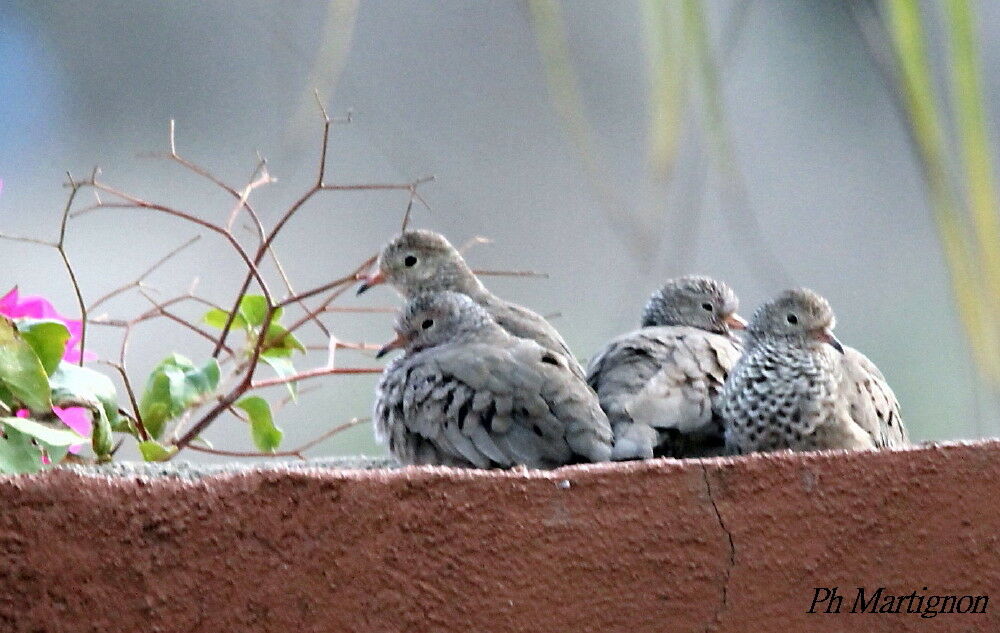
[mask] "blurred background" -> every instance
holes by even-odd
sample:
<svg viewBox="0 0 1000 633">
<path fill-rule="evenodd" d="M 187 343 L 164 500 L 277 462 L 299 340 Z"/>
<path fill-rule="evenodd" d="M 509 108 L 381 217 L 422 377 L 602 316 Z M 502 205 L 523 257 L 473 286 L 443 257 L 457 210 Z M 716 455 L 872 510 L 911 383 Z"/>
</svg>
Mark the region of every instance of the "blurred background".
<svg viewBox="0 0 1000 633">
<path fill-rule="evenodd" d="M 248 183 L 260 152 L 278 181 L 254 191 L 251 200 L 267 225 L 315 180 L 322 123 L 313 90 L 335 117 L 353 111 L 353 123 L 332 127 L 328 183 L 407 182 L 432 173 L 437 179 L 419 189 L 431 208 L 415 205 L 412 225 L 442 231 L 457 245 L 477 235 L 493 240 L 466 252 L 473 268 L 543 270 L 548 278 L 491 277 L 485 281 L 497 293 L 550 315 L 578 356 L 588 357 L 608 339 L 636 326 L 647 295 L 668 277 L 698 272 L 725 279 L 739 292 L 746 317 L 764 299 L 789 286 L 806 285 L 825 295 L 836 309 L 840 339 L 870 355 L 894 387 L 916 440 L 971 438 L 1000 434 L 997 394 L 1000 381 L 1000 263 L 993 158 L 1000 105 L 1000 3 L 941 0 L 752 2 L 748 0 L 594 1 L 199 2 L 104 0 L 81 3 L 15 0 L 0 5 L 0 232 L 52 240 L 57 236 L 67 170 L 82 179 L 99 165 L 105 181 L 149 200 L 164 201 L 216 222 L 225 222 L 234 201 L 208 182 L 148 153 L 168 151 L 168 121 L 175 119 L 177 151 L 237 188 Z M 298 289 L 344 275 L 396 233 L 408 198 L 405 191 L 320 193 L 296 216 L 274 244 Z M 132 280 L 158 258 L 198 232 L 192 225 L 147 210 L 99 210 L 70 220 L 66 244 L 88 301 Z M 376 375 L 324 377 L 302 385 L 317 388 L 278 414 L 287 446 L 295 446 L 352 417 L 369 415 Z M 196 277 L 200 295 L 230 306 L 245 269 L 224 241 L 208 235 L 148 279 L 160 299 L 183 293 Z M 45 294 L 63 313 L 76 314 L 74 295 L 56 251 L 27 243 L 2 242 L 0 293 L 17 283 L 24 294 Z M 137 386 L 159 360 L 175 350 L 200 363 L 212 347 L 168 320 L 137 329 L 128 360 Z M 337 313 L 324 318 L 340 339 L 380 343 L 391 338 L 389 314 Z M 379 454 L 367 424 L 328 439 L 309 454 Z M 231 418 L 217 421 L 206 436 L 219 448 L 252 450 L 245 427 Z M 104 358 L 116 356 L 120 331 L 93 325 L 88 346 Z M 150 304 L 133 291 L 100 308 L 113 318 L 135 316 Z M 381 287 L 357 299 L 350 292 L 339 305 L 393 307 L 400 302 L 391 290 Z M 339 366 L 378 366 L 370 354 L 341 349 Z M 327 356 L 321 350 L 296 363 L 300 370 L 323 365 Z M 306 326 L 302 339 L 323 347 L 322 334 Z M 253 234 L 238 226 L 237 236 L 253 245 Z M 187 451 L 185 459 L 219 460 Z"/>
</svg>

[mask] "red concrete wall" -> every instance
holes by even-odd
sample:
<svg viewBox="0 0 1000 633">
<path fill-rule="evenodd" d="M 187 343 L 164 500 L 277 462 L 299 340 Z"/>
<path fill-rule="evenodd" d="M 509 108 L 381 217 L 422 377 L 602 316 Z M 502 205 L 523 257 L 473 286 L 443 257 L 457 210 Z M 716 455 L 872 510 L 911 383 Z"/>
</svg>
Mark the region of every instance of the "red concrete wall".
<svg viewBox="0 0 1000 633">
<path fill-rule="evenodd" d="M 1000 442 L 990 442 L 897 452 L 754 456 L 746 458 L 595 465 L 548 472 L 483 472 L 425 468 L 394 471 L 254 472 L 189 481 L 94 478 L 67 472 L 0 480 L 0 631 L 91 632 L 424 631 L 622 631 L 827 632 L 866 631 L 1000 631 Z M 857 587 L 901 593 L 990 595 L 986 614 L 943 614 L 928 620 L 916 614 L 850 614 Z M 836 587 L 845 598 L 841 614 L 807 614 L 816 587 Z"/>
</svg>

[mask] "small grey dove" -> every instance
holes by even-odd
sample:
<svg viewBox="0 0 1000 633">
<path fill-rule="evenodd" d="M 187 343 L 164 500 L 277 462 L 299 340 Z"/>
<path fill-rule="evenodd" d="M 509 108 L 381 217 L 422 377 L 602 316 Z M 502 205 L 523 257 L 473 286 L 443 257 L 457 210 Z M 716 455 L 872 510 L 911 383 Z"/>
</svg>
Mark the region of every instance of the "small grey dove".
<svg viewBox="0 0 1000 633">
<path fill-rule="evenodd" d="M 745 323 L 736 313 L 738 301 L 734 292 L 725 284 L 709 278 L 692 276 L 671 280 L 650 296 L 642 316 L 641 328 L 612 340 L 589 364 L 587 381 L 597 394 L 602 407 L 608 416 L 615 436 L 613 460 L 642 459 L 657 456 L 689 457 L 722 454 L 724 447 L 723 428 L 720 408 L 722 388 L 741 351 L 741 343 L 732 330 L 745 328 Z"/>
<path fill-rule="evenodd" d="M 909 437 L 900 416 L 898 401 L 881 373 L 869 359 L 855 349 L 841 345 L 832 332 L 835 322 L 833 311 L 826 300 L 810 290 L 800 289 L 785 292 L 756 310 L 747 330 L 746 350 L 724 386 L 723 405 L 727 448 L 734 453 L 783 450 L 866 449 L 905 446 Z"/>
<path fill-rule="evenodd" d="M 544 469 L 571 463 L 609 461 L 614 436 L 593 392 L 568 368 L 566 359 L 530 340 L 513 336 L 499 326 L 487 312 L 467 296 L 449 291 L 416 295 L 401 312 L 396 325 L 397 338 L 379 351 L 379 356 L 399 347 L 406 352 L 386 367 L 377 386 L 374 413 L 376 436 L 402 464 L 425 464 L 488 468 L 507 468 L 518 465 Z"/>
<path fill-rule="evenodd" d="M 407 300 L 421 293 L 439 291 L 451 291 L 465 294 L 486 310 L 501 327 L 514 336 L 533 340 L 543 347 L 564 356 L 570 369 L 581 378 L 585 375 L 582 368 L 556 329 L 541 316 L 528 309 L 500 298 L 491 293 L 474 274 L 461 255 L 444 236 L 428 230 L 411 230 L 403 233 L 385 246 L 379 256 L 376 271 L 366 277 L 357 292 L 361 294 L 374 285 L 389 282 Z"/>
</svg>

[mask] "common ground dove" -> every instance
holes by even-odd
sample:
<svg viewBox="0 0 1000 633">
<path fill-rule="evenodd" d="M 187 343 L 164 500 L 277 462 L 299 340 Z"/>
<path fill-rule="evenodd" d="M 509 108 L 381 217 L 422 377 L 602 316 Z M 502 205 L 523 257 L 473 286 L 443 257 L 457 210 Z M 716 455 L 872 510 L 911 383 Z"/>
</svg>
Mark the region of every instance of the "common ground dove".
<svg viewBox="0 0 1000 633">
<path fill-rule="evenodd" d="M 613 339 L 590 363 L 587 379 L 608 416 L 615 436 L 613 459 L 638 459 L 664 456 L 684 457 L 721 454 L 724 448 L 720 403 L 723 384 L 740 355 L 741 345 L 731 330 L 745 328 L 745 322 L 736 314 L 738 299 L 726 284 L 708 278 L 692 276 L 671 280 L 651 296 L 644 310 L 640 329 Z"/>
<path fill-rule="evenodd" d="M 468 296 L 452 292 L 418 294 L 405 306 L 396 323 L 397 338 L 379 351 L 380 356 L 393 348 L 405 348 L 405 353 L 386 367 L 377 388 L 374 412 L 376 435 L 403 464 L 431 464 L 485 468 L 521 465 L 546 469 L 569 463 L 610 460 L 613 435 L 594 393 L 569 369 L 565 358 L 528 339 L 512 336 Z"/>
<path fill-rule="evenodd" d="M 471 270 L 461 255 L 444 236 L 428 230 L 411 230 L 403 233 L 385 246 L 379 256 L 376 272 L 367 277 L 357 291 L 359 295 L 378 283 L 389 282 L 407 300 L 421 293 L 439 291 L 452 291 L 467 295 L 487 311 L 500 326 L 512 335 L 533 340 L 543 347 L 564 356 L 570 369 L 581 378 L 585 375 L 582 368 L 556 329 L 541 316 L 528 309 L 495 296 L 482 283 Z"/>
<path fill-rule="evenodd" d="M 724 386 L 723 405 L 727 448 L 734 453 L 781 450 L 862 449 L 893 447 L 907 444 L 908 437 L 899 412 L 899 404 L 882 374 L 869 359 L 856 350 L 843 346 L 833 335 L 834 315 L 827 301 L 808 289 L 799 289 L 785 292 L 756 310 L 747 331 L 746 350 Z"/>
</svg>

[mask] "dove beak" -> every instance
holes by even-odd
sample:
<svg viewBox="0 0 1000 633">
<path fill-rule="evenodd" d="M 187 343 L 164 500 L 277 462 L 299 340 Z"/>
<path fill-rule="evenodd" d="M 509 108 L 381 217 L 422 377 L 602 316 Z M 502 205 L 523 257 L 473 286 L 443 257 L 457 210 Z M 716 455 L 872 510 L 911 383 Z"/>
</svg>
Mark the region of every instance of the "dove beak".
<svg viewBox="0 0 1000 633">
<path fill-rule="evenodd" d="M 734 313 L 725 318 L 725 322 L 728 327 L 732 329 L 739 330 L 746 330 L 747 326 L 747 321 L 737 314 Z"/>
<path fill-rule="evenodd" d="M 358 288 L 356 294 L 360 295 L 372 287 L 381 284 L 385 282 L 385 276 L 381 271 L 377 271 L 371 274 L 363 276 L 359 276 L 359 278 L 363 283 Z"/>
<path fill-rule="evenodd" d="M 816 338 L 821 341 L 830 345 L 841 354 L 845 353 L 844 348 L 840 341 L 835 336 L 829 328 L 825 328 L 817 331 Z"/>
<path fill-rule="evenodd" d="M 391 351 L 403 348 L 408 342 L 407 338 L 401 333 L 397 332 L 396 337 L 391 341 L 383 345 L 376 353 L 375 357 L 379 359 Z"/>
</svg>

